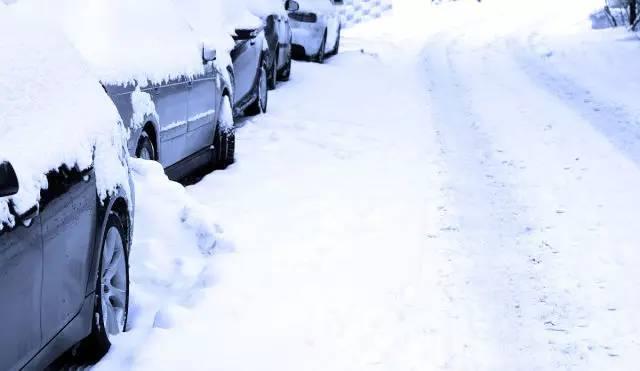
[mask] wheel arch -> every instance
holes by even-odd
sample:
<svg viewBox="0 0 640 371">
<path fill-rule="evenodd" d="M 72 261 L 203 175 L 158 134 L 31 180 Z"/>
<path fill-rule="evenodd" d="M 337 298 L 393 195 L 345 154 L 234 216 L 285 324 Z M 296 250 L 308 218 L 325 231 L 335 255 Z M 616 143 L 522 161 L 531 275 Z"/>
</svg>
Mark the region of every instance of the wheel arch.
<svg viewBox="0 0 640 371">
<path fill-rule="evenodd" d="M 91 252 L 90 267 L 86 289 L 86 295 L 90 295 L 95 292 L 99 263 L 100 254 L 104 241 L 104 237 L 109 216 L 113 213 L 117 214 L 121 218 L 125 232 L 125 247 L 128 253 L 132 246 L 133 228 L 133 203 L 132 196 L 128 195 L 125 190 L 119 187 L 115 193 L 102 201 L 98 199 L 97 215 L 95 221 L 95 234 L 93 251 Z"/>
<path fill-rule="evenodd" d="M 158 132 L 157 125 L 154 121 L 148 120 L 143 127 L 140 136 L 145 133 L 147 134 L 150 140 L 154 147 L 155 151 L 155 160 L 159 160 L 160 156 L 160 152 L 158 140 Z M 136 149 L 138 144 L 136 143 Z M 139 137 L 138 143 L 140 139 Z"/>
</svg>

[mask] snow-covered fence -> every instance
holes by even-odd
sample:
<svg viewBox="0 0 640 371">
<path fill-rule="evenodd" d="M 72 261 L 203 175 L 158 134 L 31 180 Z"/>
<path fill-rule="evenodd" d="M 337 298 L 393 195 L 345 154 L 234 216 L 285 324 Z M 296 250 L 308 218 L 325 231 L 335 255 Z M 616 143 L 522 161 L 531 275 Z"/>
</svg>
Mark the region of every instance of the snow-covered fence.
<svg viewBox="0 0 640 371">
<path fill-rule="evenodd" d="M 344 5 L 340 6 L 340 13 L 344 27 L 348 27 L 369 20 L 381 17 L 385 13 L 392 9 L 392 0 L 345 0 Z"/>
</svg>

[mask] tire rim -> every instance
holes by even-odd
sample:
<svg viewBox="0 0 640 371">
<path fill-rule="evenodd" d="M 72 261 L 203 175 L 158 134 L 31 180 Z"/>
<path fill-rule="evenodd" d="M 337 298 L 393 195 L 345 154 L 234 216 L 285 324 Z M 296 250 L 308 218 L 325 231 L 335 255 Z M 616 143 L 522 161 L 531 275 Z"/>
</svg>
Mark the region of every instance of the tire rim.
<svg viewBox="0 0 640 371">
<path fill-rule="evenodd" d="M 261 70 L 259 89 L 259 95 L 260 105 L 262 112 L 266 111 L 267 89 L 268 91 L 266 73 L 264 66 Z"/>
<path fill-rule="evenodd" d="M 101 297 L 101 301 L 103 325 L 108 336 L 114 336 L 124 331 L 127 299 L 127 277 L 125 252 L 121 236 L 119 230 L 115 227 L 111 227 L 107 233 L 102 256 Z"/>
</svg>

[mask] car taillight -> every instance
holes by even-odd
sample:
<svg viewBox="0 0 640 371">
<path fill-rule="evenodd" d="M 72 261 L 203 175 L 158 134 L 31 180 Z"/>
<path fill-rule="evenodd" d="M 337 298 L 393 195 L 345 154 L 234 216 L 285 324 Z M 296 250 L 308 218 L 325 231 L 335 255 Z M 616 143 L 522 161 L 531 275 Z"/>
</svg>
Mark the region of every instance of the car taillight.
<svg viewBox="0 0 640 371">
<path fill-rule="evenodd" d="M 297 21 L 311 23 L 316 23 L 317 21 L 317 15 L 313 13 L 293 12 L 289 14 L 290 18 Z"/>
</svg>

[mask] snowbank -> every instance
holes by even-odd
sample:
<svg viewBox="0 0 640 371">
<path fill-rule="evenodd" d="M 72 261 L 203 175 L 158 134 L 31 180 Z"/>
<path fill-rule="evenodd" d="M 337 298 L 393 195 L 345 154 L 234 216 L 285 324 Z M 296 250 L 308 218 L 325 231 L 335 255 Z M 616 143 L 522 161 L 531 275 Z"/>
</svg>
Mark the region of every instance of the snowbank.
<svg viewBox="0 0 640 371">
<path fill-rule="evenodd" d="M 168 180 L 161 165 L 156 162 L 131 158 L 131 166 L 136 192 L 136 216 L 132 248 L 130 257 L 131 277 L 131 301 L 129 319 L 129 331 L 116 338 L 111 351 L 96 369 L 128 369 L 134 367 L 130 359 L 136 350 L 147 342 L 151 335 L 162 337 L 164 332 L 172 327 L 177 320 L 189 316 L 190 308 L 198 302 L 201 289 L 207 286 L 212 277 L 208 265 L 208 259 L 215 249 L 224 249 L 225 242 L 220 239 L 222 232 L 210 210 L 196 202 L 186 191 L 182 185 Z"/>
<path fill-rule="evenodd" d="M 94 158 L 99 196 L 104 197 L 119 185 L 128 190 L 127 170 L 122 163 L 123 134 L 118 113 L 95 76 L 89 73 L 81 57 L 65 38 L 61 30 L 41 16 L 39 11 L 25 4 L 19 3 L 0 7 L 0 66 L 0 161 L 10 161 L 15 168 L 20 184 L 20 192 L 11 198 L 0 199 L 0 223 L 14 224 L 16 220 L 8 213 L 8 204 L 12 202 L 17 213 L 25 212 L 39 201 L 41 189 L 47 188 L 46 173 L 63 165 L 84 169 L 90 167 Z"/>
</svg>

